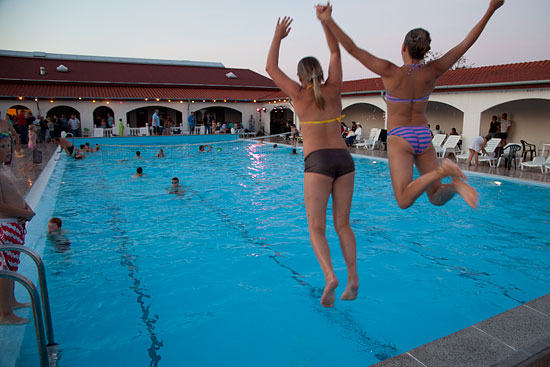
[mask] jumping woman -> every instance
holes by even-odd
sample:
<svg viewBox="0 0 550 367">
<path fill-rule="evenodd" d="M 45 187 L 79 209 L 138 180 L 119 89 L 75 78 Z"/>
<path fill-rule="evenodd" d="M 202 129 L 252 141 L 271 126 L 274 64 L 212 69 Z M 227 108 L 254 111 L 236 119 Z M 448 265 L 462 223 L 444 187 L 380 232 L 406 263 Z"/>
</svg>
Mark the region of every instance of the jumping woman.
<svg viewBox="0 0 550 367">
<path fill-rule="evenodd" d="M 338 280 L 333 269 L 328 242 L 325 234 L 326 224 L 326 214 L 328 199 L 332 194 L 334 226 L 339 237 L 341 247 L 348 271 L 348 281 L 347 286 L 341 297 L 342 300 L 355 300 L 358 292 L 358 280 L 356 260 L 356 245 L 355 236 L 350 225 L 350 211 L 354 186 L 355 169 L 353 160 L 340 133 L 342 75 L 341 56 L 337 40 L 327 27 L 322 25 L 330 52 L 330 60 L 328 77 L 325 82 L 323 71 L 318 60 L 313 57 L 304 57 L 298 64 L 299 84 L 289 78 L 278 66 L 279 52 L 281 41 L 290 33 L 292 20 L 288 16 L 278 20 L 274 36 L 268 56 L 266 70 L 273 80 L 292 100 L 301 124 L 303 139 L 303 150 L 305 158 L 304 189 L 305 204 L 311 243 L 324 274 L 326 283 L 320 303 L 326 307 L 332 307 L 335 300 L 335 290 L 338 285 Z"/>
</svg>

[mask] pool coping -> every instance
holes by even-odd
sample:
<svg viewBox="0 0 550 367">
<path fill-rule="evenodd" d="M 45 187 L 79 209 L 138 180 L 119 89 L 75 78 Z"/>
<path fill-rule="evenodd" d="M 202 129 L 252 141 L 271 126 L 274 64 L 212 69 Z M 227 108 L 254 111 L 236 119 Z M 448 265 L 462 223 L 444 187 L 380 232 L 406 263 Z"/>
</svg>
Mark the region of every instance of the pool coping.
<svg viewBox="0 0 550 367">
<path fill-rule="evenodd" d="M 489 366 L 496 367 L 526 367 L 544 357 L 550 355 L 550 293 L 533 300 L 449 335 L 416 348 L 397 356 L 372 365 L 370 367 L 429 367 L 450 366 L 473 367 Z"/>
<path fill-rule="evenodd" d="M 550 355 L 550 293 L 494 316 L 478 323 L 389 359 L 371 365 L 371 367 L 429 367 L 450 366 L 477 367 L 484 366 L 507 367 L 525 367 L 542 357 Z M 60 158 L 60 154 L 54 154 L 25 198 L 32 207 L 36 207 L 41 199 L 48 182 Z M 30 326 L 26 326 L 18 330 L 19 348 L 11 348 L 11 353 L 2 350 L 4 364 L 8 367 L 15 367 L 24 336 Z M 522 179 L 504 177 L 487 173 L 465 172 L 468 174 L 493 177 L 504 180 L 546 187 L 550 184 Z M 351 153 L 353 157 L 386 161 L 388 158 Z M 0 333 L 0 341 L 7 336 Z M 278 144 L 292 148 L 291 144 Z M 13 334 L 7 337 L 13 338 Z"/>
</svg>

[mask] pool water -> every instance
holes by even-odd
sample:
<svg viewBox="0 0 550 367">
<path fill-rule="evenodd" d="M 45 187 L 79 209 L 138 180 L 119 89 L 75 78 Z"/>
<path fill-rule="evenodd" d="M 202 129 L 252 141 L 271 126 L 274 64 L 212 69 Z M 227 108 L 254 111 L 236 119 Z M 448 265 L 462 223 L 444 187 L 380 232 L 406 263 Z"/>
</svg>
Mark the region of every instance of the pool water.
<svg viewBox="0 0 550 367">
<path fill-rule="evenodd" d="M 51 191 L 54 215 L 62 218 L 72 244 L 68 252 L 43 239 L 55 334 L 61 353 L 60 366 L 124 365 L 129 366 L 327 366 L 331 365 L 366 366 L 391 357 L 451 333 L 547 293 L 550 280 L 550 190 L 546 187 L 508 181 L 496 185 L 493 178 L 472 176 L 469 181 L 480 192 L 480 208 L 475 212 L 457 197 L 443 207 L 433 207 L 423 195 L 411 209 L 399 210 L 392 195 L 387 163 L 369 158 L 356 158 L 356 179 L 351 218 L 357 241 L 360 298 L 352 302 L 336 301 L 334 309 L 324 309 L 319 303 L 325 281 L 309 242 L 303 196 L 303 155 L 291 155 L 289 148 L 245 142 L 215 143 L 213 152 L 199 153 L 196 145 L 164 147 L 167 158 L 155 158 L 157 147 L 140 147 L 143 159 L 133 158 L 136 148 L 106 147 L 103 153 L 92 153 L 83 161 L 66 161 L 58 193 Z M 340 280 L 339 295 L 345 289 L 346 269 L 332 224 L 332 213 L 329 205 L 327 232 L 336 273 Z M 37 360 L 33 327 L 28 327 L 17 366 L 36 366 Z M 166 190 L 175 175 L 187 189 L 183 196 L 169 195 Z M 143 167 L 146 178 L 130 179 L 137 166 Z"/>
</svg>

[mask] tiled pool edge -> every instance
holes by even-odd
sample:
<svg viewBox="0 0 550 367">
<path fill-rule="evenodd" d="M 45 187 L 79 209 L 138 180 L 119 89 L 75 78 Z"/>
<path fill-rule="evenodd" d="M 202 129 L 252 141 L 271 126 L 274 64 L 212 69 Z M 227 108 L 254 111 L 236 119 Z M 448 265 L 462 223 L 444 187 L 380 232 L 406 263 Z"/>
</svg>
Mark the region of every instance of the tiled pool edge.
<svg viewBox="0 0 550 367">
<path fill-rule="evenodd" d="M 31 320 L 31 323 L 21 326 L 8 326 L 0 328 L 0 342 L 2 346 L 0 350 L 0 366 L 5 367 L 15 367 L 22 348 L 25 335 L 28 332 L 34 334 L 34 324 Z M 59 153 L 54 153 L 40 174 L 35 183 L 27 193 L 24 199 L 35 211 L 45 192 L 46 188 L 57 165 L 61 156 Z M 43 242 L 37 247 L 37 233 L 41 232 L 40 226 L 44 229 L 44 223 L 39 224 L 35 221 L 31 221 L 27 226 L 26 247 L 36 251 L 41 257 L 43 252 Z M 25 256 L 22 255 L 19 273 L 24 275 L 28 278 L 37 286 L 38 276 L 34 262 Z M 20 284 L 16 284 L 16 296 L 19 300 L 28 301 L 29 296 L 27 291 Z M 33 316 L 30 309 L 21 309 L 17 312 L 19 316 L 29 318 L 32 320 Z"/>
<path fill-rule="evenodd" d="M 387 360 L 375 364 L 370 367 L 435 367 L 446 366 L 479 367 L 487 366 L 496 367 L 525 367 L 550 354 L 550 293 L 543 296 L 449 335 Z"/>
</svg>

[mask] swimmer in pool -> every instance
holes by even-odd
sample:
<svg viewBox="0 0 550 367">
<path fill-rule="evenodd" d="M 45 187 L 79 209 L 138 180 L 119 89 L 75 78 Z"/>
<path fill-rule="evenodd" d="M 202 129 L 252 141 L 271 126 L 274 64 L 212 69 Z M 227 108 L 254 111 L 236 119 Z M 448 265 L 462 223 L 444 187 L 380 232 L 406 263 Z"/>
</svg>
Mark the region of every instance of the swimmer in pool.
<svg viewBox="0 0 550 367">
<path fill-rule="evenodd" d="M 143 171 L 142 167 L 138 167 L 136 170 L 136 173 L 131 177 L 134 178 L 139 178 L 147 176 L 143 173 Z"/>
<path fill-rule="evenodd" d="M 167 190 L 169 194 L 182 195 L 184 195 L 187 187 L 180 185 L 178 177 L 173 177 L 171 181 L 171 185 Z"/>
<path fill-rule="evenodd" d="M 159 150 L 157 154 L 156 157 L 166 157 L 164 152 L 162 148 L 160 149 Z"/>
<path fill-rule="evenodd" d="M 401 53 L 404 65 L 398 66 L 386 60 L 381 59 L 358 47 L 340 28 L 332 18 L 332 5 L 318 7 L 317 15 L 322 24 L 328 27 L 345 49 L 371 71 L 381 76 L 386 90 L 388 137 L 388 156 L 390 173 L 395 197 L 399 207 L 403 209 L 410 207 L 425 191 L 432 205 L 440 206 L 446 204 L 457 192 L 473 209 L 478 207 L 478 193 L 465 182 L 466 177 L 459 167 L 448 159 L 439 164 L 434 147 L 431 143 L 431 134 L 427 122 L 426 111 L 429 97 L 436 85 L 437 80 L 473 45 L 480 35 L 494 12 L 504 4 L 504 0 L 491 0 L 487 10 L 481 19 L 468 34 L 464 40 L 441 57 L 427 64 L 422 63 L 425 55 L 430 49 L 430 35 L 426 30 L 419 28 L 411 30 L 406 36 L 401 48 Z M 421 176 L 413 180 L 413 165 L 415 164 Z M 450 176 L 452 183 L 442 184 L 441 179 Z"/>
<path fill-rule="evenodd" d="M 304 193 L 310 240 L 324 275 L 326 283 L 320 303 L 326 307 L 332 307 L 335 300 L 335 290 L 339 283 L 332 266 L 329 246 L 325 233 L 327 203 L 332 195 L 334 226 L 338 235 L 348 272 L 347 286 L 341 297 L 342 300 L 353 300 L 357 297 L 359 285 L 356 261 L 356 242 L 354 233 L 350 225 L 350 211 L 354 187 L 355 169 L 353 160 L 340 133 L 342 79 L 341 56 L 337 40 L 329 29 L 323 25 L 323 30 L 325 34 L 330 54 L 328 77 L 325 82 L 324 74 L 319 61 L 313 57 L 304 57 L 298 64 L 299 84 L 291 79 L 279 68 L 278 61 L 281 41 L 289 35 L 292 19 L 288 17 L 278 20 L 267 60 L 266 70 L 273 80 L 292 100 L 297 114 L 302 122 L 303 148 L 305 159 L 304 182 Z"/>
<path fill-rule="evenodd" d="M 208 152 L 212 151 L 213 147 L 210 145 L 200 145 L 199 147 L 199 151 L 202 152 Z M 208 148 L 208 150 L 205 150 L 205 148 Z"/>
<path fill-rule="evenodd" d="M 56 217 L 52 217 L 48 222 L 47 227 L 47 237 L 49 241 L 53 244 L 55 252 L 65 252 L 70 250 L 71 241 L 66 237 L 66 231 L 62 229 L 62 220 Z"/>
</svg>

